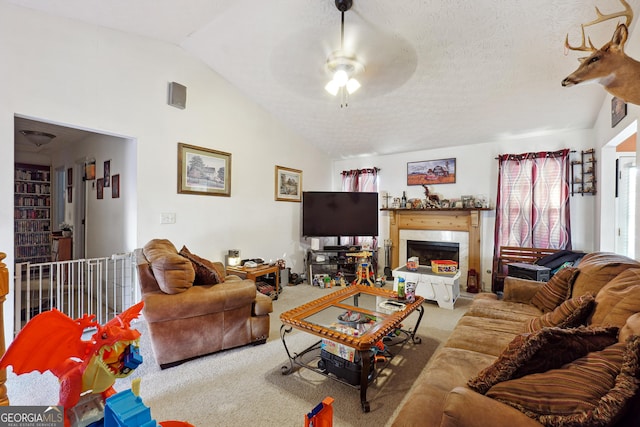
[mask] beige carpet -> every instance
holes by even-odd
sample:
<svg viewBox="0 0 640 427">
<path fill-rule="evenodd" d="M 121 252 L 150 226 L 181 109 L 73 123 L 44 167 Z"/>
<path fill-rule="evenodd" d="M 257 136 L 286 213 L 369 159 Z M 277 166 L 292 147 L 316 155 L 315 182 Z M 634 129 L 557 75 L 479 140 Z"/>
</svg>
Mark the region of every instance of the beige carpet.
<svg viewBox="0 0 640 427">
<path fill-rule="evenodd" d="M 155 363 L 143 320 L 134 325 L 142 332 L 141 347 L 144 363 L 127 379 L 116 381 L 117 390 L 128 389 L 131 378 L 142 377 L 141 396 L 157 421 L 173 419 L 187 421 L 199 427 L 218 426 L 304 426 L 304 415 L 326 396 L 334 397 L 334 426 L 383 426 L 388 424 L 392 415 L 433 353 L 447 338 L 458 319 L 466 312 L 471 300 L 463 296 L 457 301 L 455 310 L 440 309 L 436 304 L 424 303 L 425 313 L 417 334 L 423 339 L 421 344 L 407 344 L 399 356 L 393 359 L 392 366 L 381 373 L 374 383 L 369 386 L 367 396 L 371 409 L 370 413 L 362 413 L 358 389 L 339 383 L 306 369 L 297 369 L 289 375 L 282 375 L 281 367 L 289 363 L 279 333 L 281 324 L 280 313 L 332 291 L 303 284 L 285 288 L 274 305 L 270 336 L 266 344 L 239 348 L 203 357 L 162 371 Z M 7 385 L 11 405 L 47 405 L 57 403 L 57 379 L 49 373 L 34 373 L 16 376 L 9 370 Z M 300 351 L 317 340 L 314 336 L 295 330 L 285 338 L 291 352 Z M 404 326 L 413 326 L 418 314 L 411 314 Z"/>
</svg>

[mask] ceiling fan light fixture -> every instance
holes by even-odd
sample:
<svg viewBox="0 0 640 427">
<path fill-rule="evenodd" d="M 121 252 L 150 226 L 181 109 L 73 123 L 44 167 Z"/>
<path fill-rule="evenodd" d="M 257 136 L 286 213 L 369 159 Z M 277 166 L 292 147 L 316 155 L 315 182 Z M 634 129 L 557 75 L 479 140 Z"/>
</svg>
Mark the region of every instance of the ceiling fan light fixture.
<svg viewBox="0 0 640 427">
<path fill-rule="evenodd" d="M 340 87 L 335 80 L 332 79 L 326 84 L 325 89 L 327 92 L 336 97 L 340 88 Z"/>
<path fill-rule="evenodd" d="M 24 135 L 27 140 L 38 147 L 50 143 L 57 136 L 50 133 L 32 130 L 20 130 L 19 132 Z"/>
<path fill-rule="evenodd" d="M 344 68 L 338 68 L 335 72 L 333 76 L 333 81 L 340 87 L 342 87 L 346 85 L 349 79 L 349 76 L 347 72 Z"/>
<path fill-rule="evenodd" d="M 335 97 L 340 93 L 342 98 L 341 107 L 348 105 L 348 96 L 358 90 L 361 86 L 360 82 L 353 77 L 364 71 L 364 66 L 352 55 L 346 54 L 344 50 L 344 13 L 352 7 L 353 0 L 335 0 L 336 7 L 341 13 L 341 22 L 340 33 L 341 37 L 340 50 L 333 52 L 327 60 L 325 67 L 327 72 L 332 76 L 332 80 L 325 85 L 325 90 Z"/>
<path fill-rule="evenodd" d="M 356 78 L 350 78 L 346 85 L 346 89 L 349 94 L 353 94 L 356 91 L 361 87 L 361 85 L 358 80 L 354 79 Z"/>
<path fill-rule="evenodd" d="M 326 63 L 326 69 L 328 73 L 332 75 L 332 80 L 325 86 L 325 90 L 336 97 L 341 87 L 346 89 L 349 94 L 355 92 L 362 85 L 353 76 L 364 72 L 364 66 L 353 56 L 345 54 L 340 51 L 338 51 L 331 54 Z"/>
</svg>

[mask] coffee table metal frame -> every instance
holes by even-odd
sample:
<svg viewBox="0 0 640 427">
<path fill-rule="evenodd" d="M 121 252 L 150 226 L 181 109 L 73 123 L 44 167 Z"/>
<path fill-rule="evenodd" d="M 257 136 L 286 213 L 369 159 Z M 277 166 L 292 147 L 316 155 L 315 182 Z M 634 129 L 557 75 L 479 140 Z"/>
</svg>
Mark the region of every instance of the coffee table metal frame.
<svg viewBox="0 0 640 427">
<path fill-rule="evenodd" d="M 279 316 L 283 324 L 280 329 L 280 335 L 290 364 L 282 366 L 282 374 L 286 375 L 292 372 L 295 366 L 306 368 L 340 382 L 360 389 L 360 399 L 363 412 L 369 412 L 370 406 L 366 398 L 367 387 L 400 351 L 406 342 L 421 343 L 421 338 L 416 333 L 424 313 L 423 298 L 419 296 L 412 302 L 402 301 L 406 305 L 403 310 L 385 313 L 382 309 L 372 310 L 358 306 L 358 297 L 363 294 L 397 301 L 397 294 L 390 290 L 361 285 L 352 285 L 283 313 Z M 353 385 L 317 366 L 312 365 L 303 359 L 312 352 L 320 352 L 322 339 L 298 353 L 291 353 L 285 341 L 286 334 L 291 332 L 293 327 L 325 339 L 353 348 L 360 360 L 360 384 Z M 379 318 L 371 328 L 357 336 L 349 335 L 326 325 L 316 324 L 305 319 L 330 307 L 335 307 L 346 310 L 354 310 Z M 380 365 L 374 364 L 373 371 L 370 376 L 371 365 L 370 352 L 381 339 L 388 349 L 385 353 L 386 361 Z M 416 310 L 420 314 L 413 328 L 402 329 L 401 322 Z M 348 304 L 343 301 L 353 296 L 353 304 Z"/>
</svg>

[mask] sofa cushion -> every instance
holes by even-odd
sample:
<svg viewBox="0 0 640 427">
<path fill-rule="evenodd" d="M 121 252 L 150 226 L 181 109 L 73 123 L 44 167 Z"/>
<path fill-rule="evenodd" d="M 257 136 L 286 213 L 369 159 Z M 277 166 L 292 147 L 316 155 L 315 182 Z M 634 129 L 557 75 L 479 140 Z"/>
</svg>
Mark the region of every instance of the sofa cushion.
<svg viewBox="0 0 640 427">
<path fill-rule="evenodd" d="M 633 335 L 640 335 L 640 312 L 634 314 L 628 318 L 624 326 L 620 330 L 618 336 L 618 342 L 626 342 L 627 339 Z"/>
<path fill-rule="evenodd" d="M 593 314 L 590 320 L 590 324 L 597 325 L 611 325 L 622 327 L 625 323 L 628 317 L 635 313 L 640 312 L 640 269 L 632 268 L 624 271 L 617 276 L 604 286 L 597 295 L 595 300 L 596 304 Z"/>
<path fill-rule="evenodd" d="M 630 258 L 615 253 L 599 252 L 594 252 L 584 256 L 578 265 L 580 273 L 576 278 L 573 287 L 572 295 L 582 295 L 586 293 L 591 293 L 596 296 L 601 288 L 611 280 L 623 271 L 629 268 L 640 268 L 640 263 Z"/>
<path fill-rule="evenodd" d="M 145 295 L 145 304 L 143 309 L 145 320 L 151 323 L 180 319 L 188 319 L 211 314 L 231 311 L 242 307 L 246 308 L 246 317 L 250 317 L 257 294 L 255 283 L 249 280 L 244 281 L 214 285 L 193 287 L 188 291 L 175 295 L 167 295 L 163 293 L 152 293 Z"/>
<path fill-rule="evenodd" d="M 570 328 L 585 324 L 588 318 L 592 313 L 595 302 L 594 296 L 587 294 L 580 297 L 570 299 L 565 301 L 552 311 L 530 320 L 525 323 L 524 328 L 525 332 L 533 332 L 541 329 L 545 327 L 553 327 Z"/>
<path fill-rule="evenodd" d="M 500 300 L 474 298 L 472 305 L 464 315 L 485 318 L 491 318 L 500 319 L 518 322 L 525 322 L 535 317 L 539 317 L 542 313 L 538 308 L 529 304 L 523 303 Z"/>
<path fill-rule="evenodd" d="M 544 313 L 552 311 L 571 296 L 571 288 L 576 277 L 579 272 L 578 268 L 570 267 L 565 267 L 552 276 L 550 280 L 543 285 L 531 299 L 531 304 L 537 307 Z"/>
<path fill-rule="evenodd" d="M 600 351 L 592 352 L 558 369 L 553 369 L 546 372 L 533 374 L 497 384 L 486 393 L 487 396 L 512 406 L 545 425 L 553 426 L 562 425 L 581 425 L 598 426 L 611 425 L 624 411 L 627 402 L 631 400 L 638 389 L 638 375 L 640 352 L 640 336 L 633 336 L 625 343 L 616 343 Z"/>
<path fill-rule="evenodd" d="M 195 272 L 195 276 L 193 284 L 194 286 L 213 285 L 224 282 L 224 267 L 218 266 L 214 263 L 190 252 L 186 246 L 183 246 L 179 253 L 182 256 L 191 261 Z"/>
<path fill-rule="evenodd" d="M 480 366 L 485 366 L 493 361 L 496 357 L 467 350 L 443 347 L 437 350 L 430 359 L 427 366 L 423 369 L 414 383 L 403 403 L 393 424 L 394 427 L 407 426 L 439 426 L 447 397 L 453 388 L 464 384 L 469 377 L 476 374 Z M 376 420 L 369 421 L 369 425 L 376 425 Z"/>
<path fill-rule="evenodd" d="M 445 347 L 463 349 L 496 357 L 499 356 L 502 351 L 514 337 L 517 333 L 503 331 L 494 329 L 489 326 L 483 328 L 484 324 L 488 323 L 487 320 L 495 320 L 502 321 L 502 319 L 483 319 L 470 317 L 460 321 L 445 343 Z"/>
<path fill-rule="evenodd" d="M 154 239 L 147 243 L 143 248 L 143 253 L 149 262 L 153 275 L 162 291 L 168 294 L 175 294 L 183 292 L 191 287 L 195 276 L 195 272 L 190 261 L 179 255 L 175 247 L 169 240 L 163 239 Z"/>
<path fill-rule="evenodd" d="M 549 369 L 557 368 L 587 354 L 592 351 L 603 349 L 617 341 L 618 328 L 587 328 L 583 327 L 574 329 L 546 328 L 531 334 L 527 333 L 518 335 L 511 341 L 493 364 L 484 369 L 476 376 L 468 381 L 467 385 L 474 390 L 484 394 L 493 386 L 498 383 L 527 375 L 532 373 L 543 372 Z"/>
</svg>

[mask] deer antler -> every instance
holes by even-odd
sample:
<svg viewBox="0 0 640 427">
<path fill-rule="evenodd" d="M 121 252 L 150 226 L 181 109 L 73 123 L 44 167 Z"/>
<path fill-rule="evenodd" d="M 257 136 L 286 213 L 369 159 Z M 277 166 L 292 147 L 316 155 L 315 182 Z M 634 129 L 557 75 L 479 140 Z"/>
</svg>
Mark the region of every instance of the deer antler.
<svg viewBox="0 0 640 427">
<path fill-rule="evenodd" d="M 590 37 L 587 39 L 589 43 L 590 47 L 586 47 L 584 27 L 593 25 L 598 23 L 621 17 L 626 17 L 626 26 L 629 27 L 633 19 L 633 12 L 629 4 L 624 0 L 619 0 L 625 8 L 624 10 L 606 15 L 602 13 L 597 7 L 595 7 L 597 18 L 585 24 L 581 24 L 582 42 L 580 46 L 570 46 L 568 39 L 568 33 L 565 39 L 565 48 L 568 50 L 583 51 L 592 52 L 597 50 L 591 41 Z"/>
</svg>

